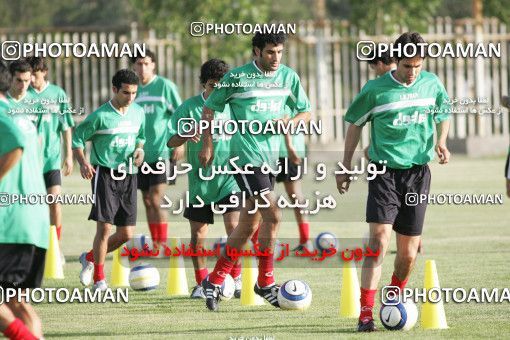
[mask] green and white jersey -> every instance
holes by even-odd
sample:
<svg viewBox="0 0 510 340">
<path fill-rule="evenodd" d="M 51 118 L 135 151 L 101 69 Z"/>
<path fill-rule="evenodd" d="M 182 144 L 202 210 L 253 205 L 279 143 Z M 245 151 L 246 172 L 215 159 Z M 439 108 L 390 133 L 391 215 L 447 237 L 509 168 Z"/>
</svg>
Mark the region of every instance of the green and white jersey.
<svg viewBox="0 0 510 340">
<path fill-rule="evenodd" d="M 285 104 L 294 112 L 300 113 L 310 111 L 310 104 L 305 92 L 301 85 L 299 77 L 291 68 L 281 64 L 277 70 L 271 74 L 267 74 L 260 70 L 254 61 L 232 70 L 225 75 L 218 86 L 206 100 L 206 106 L 216 112 L 222 112 L 226 104 L 230 105 L 232 119 L 238 121 L 259 121 L 263 125 L 269 120 L 283 117 Z M 241 129 L 238 129 L 237 133 L 233 135 L 231 142 L 231 157 L 239 156 L 238 165 L 251 164 L 256 167 L 260 167 L 265 163 L 275 169 L 280 152 L 281 136 L 269 133 L 253 134 L 241 134 Z"/>
<path fill-rule="evenodd" d="M 448 119 L 450 115 L 450 105 L 446 103 L 449 99 L 444 87 L 436 75 L 422 70 L 416 80 L 407 87 L 396 80 L 390 72 L 376 79 L 368 81 L 356 97 L 346 113 L 345 120 L 357 126 L 362 126 L 367 122 L 371 121 L 371 141 L 369 149 L 369 158 L 374 161 L 387 161 L 387 167 L 397 169 L 406 169 L 416 165 L 424 165 L 434 158 L 434 136 L 435 124 Z"/>
<path fill-rule="evenodd" d="M 92 113 L 80 124 L 76 128 L 73 135 L 73 148 L 85 148 L 85 142 L 89 140 L 92 144 L 90 159 L 91 165 L 98 165 L 110 168 L 117 169 L 119 165 L 125 164 L 129 173 L 133 174 L 137 172 L 137 168 L 132 159 L 132 171 L 129 171 L 129 158 L 132 157 L 138 143 L 142 143 L 146 140 L 144 136 L 145 116 L 142 108 L 135 103 L 131 104 L 126 112 L 122 113 L 115 109 L 110 100 Z"/>
<path fill-rule="evenodd" d="M 195 204 L 199 203 L 196 197 L 197 195 L 207 204 L 218 201 L 234 192 L 240 191 L 234 178 L 232 175 L 220 175 L 216 174 L 213 179 L 205 181 L 199 178 L 199 169 L 201 165 L 198 158 L 198 155 L 202 147 L 202 141 L 197 143 L 187 142 L 186 154 L 188 163 L 192 165 L 192 170 L 188 174 L 188 178 L 190 199 L 190 203 Z M 198 124 L 202 115 L 202 111 L 205 101 L 203 94 L 189 98 L 180 105 L 172 116 L 168 126 L 169 132 L 169 138 L 183 131 L 182 122 L 178 121 L 183 118 L 191 118 Z M 213 166 L 223 166 L 229 163 L 230 146 L 231 136 L 227 134 L 219 135 L 215 134 L 212 136 L 214 148 L 214 153 Z M 215 119 L 222 120 L 230 120 L 230 110 L 228 105 L 226 105 L 223 112 L 215 112 Z M 208 176 L 212 176 L 212 166 L 202 170 L 204 175 Z"/>
<path fill-rule="evenodd" d="M 9 107 L 5 101 L 0 100 L 0 149 L 0 157 L 13 150 L 23 148 L 23 154 L 20 160 L 7 173 L 0 181 L 0 192 L 9 194 L 12 200 L 13 195 L 25 195 L 26 199 L 30 194 L 45 195 L 46 191 L 42 171 L 42 165 L 39 158 L 40 153 L 37 129 L 27 116 L 19 114 L 12 115 L 8 113 Z M 10 204 L 0 207 L 0 243 L 17 244 L 30 244 L 42 248 L 48 248 L 49 238 L 49 210 L 47 204 L 31 204 L 27 202 L 22 202 L 18 199 Z"/>
<path fill-rule="evenodd" d="M 302 132 L 298 134 L 292 134 L 291 139 L 292 145 L 295 150 L 298 157 L 303 158 L 306 156 L 306 149 L 305 136 Z M 279 158 L 288 158 L 288 150 L 285 141 L 285 135 L 282 135 L 281 138 Z M 285 109 L 285 114 L 289 116 L 293 115 L 291 110 L 287 106 Z"/>
<path fill-rule="evenodd" d="M 178 93 L 177 86 L 169 80 L 163 77 L 156 75 L 150 82 L 145 85 L 138 85 L 136 102 L 144 109 L 146 118 L 145 131 L 146 143 L 144 147 L 145 153 L 145 161 L 148 163 L 153 163 L 158 161 L 158 157 L 165 159 L 169 159 L 169 153 L 170 149 L 166 146 L 168 139 L 167 130 L 166 128 L 172 114 L 181 103 L 181 99 Z"/>
<path fill-rule="evenodd" d="M 46 85 L 40 92 L 30 86 L 29 91 L 38 99 L 39 105 L 44 109 L 39 118 L 39 124 L 38 128 L 39 134 L 43 136 L 43 173 L 53 170 L 59 170 L 61 166 L 61 134 L 68 129 L 74 126 L 74 122 L 69 108 L 67 95 L 63 89 L 53 84 L 46 83 Z"/>
<path fill-rule="evenodd" d="M 27 91 L 23 97 L 17 100 L 8 93 L 7 94 L 7 99 L 9 103 L 9 114 L 14 115 L 24 115 L 36 125 L 37 127 L 40 123 L 40 113 L 43 112 L 38 99 L 33 92 L 27 90 Z"/>
</svg>

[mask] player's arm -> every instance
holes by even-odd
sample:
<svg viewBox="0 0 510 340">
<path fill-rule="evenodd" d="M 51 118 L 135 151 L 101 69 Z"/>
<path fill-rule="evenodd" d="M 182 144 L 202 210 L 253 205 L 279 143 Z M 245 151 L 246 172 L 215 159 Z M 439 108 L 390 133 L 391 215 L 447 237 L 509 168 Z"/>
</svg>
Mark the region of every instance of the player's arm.
<svg viewBox="0 0 510 340">
<path fill-rule="evenodd" d="M 290 133 L 288 133 L 284 135 L 285 144 L 287 149 L 288 157 L 291 163 L 294 164 L 300 164 L 302 159 L 298 156 L 296 151 L 292 143 L 292 138 Z"/>
<path fill-rule="evenodd" d="M 63 171 L 64 176 L 67 176 L 71 174 L 73 169 L 73 163 L 72 142 L 72 135 L 71 128 L 66 129 L 63 134 L 64 146 L 64 161 L 62 169 Z"/>
<path fill-rule="evenodd" d="M 447 164 L 450 157 L 450 153 L 446 145 L 449 129 L 450 124 L 449 119 L 450 118 L 451 106 L 449 98 L 445 88 L 438 78 L 436 84 L 437 84 L 436 113 L 434 115 L 434 120 L 436 124 L 437 144 L 436 142 L 435 150 L 439 158 L 439 164 Z"/>
<path fill-rule="evenodd" d="M 344 157 L 342 163 L 346 169 L 351 169 L 352 158 L 360 139 L 361 134 L 363 127 L 351 124 L 348 129 L 345 139 L 344 152 Z M 340 194 L 342 194 L 348 191 L 350 183 L 349 174 L 338 174 L 336 176 L 337 188 Z"/>
<path fill-rule="evenodd" d="M 136 137 L 136 141 L 135 139 L 136 146 L 135 150 L 133 154 L 134 160 L 135 165 L 138 167 L 142 165 L 144 157 L 144 152 L 143 148 L 145 143 L 145 115 L 142 111 L 142 122 L 139 128 L 138 134 Z"/>
<path fill-rule="evenodd" d="M 204 120 L 208 122 L 208 128 L 204 130 L 201 137 L 202 141 L 202 147 L 199 153 L 199 160 L 202 166 L 205 167 L 212 163 L 214 153 L 214 149 L 212 141 L 211 126 L 212 121 L 214 118 L 214 111 L 206 106 L 204 105 L 202 113 L 201 120 Z"/>
<path fill-rule="evenodd" d="M 436 142 L 435 150 L 440 160 L 439 163 L 442 164 L 446 164 L 449 162 L 450 154 L 446 144 L 450 124 L 450 120 L 444 120 L 436 124 L 437 140 L 437 144 Z"/>
<path fill-rule="evenodd" d="M 83 148 L 73 148 L 73 152 L 74 156 L 77 160 L 80 166 L 80 173 L 83 179 L 91 179 L 95 173 L 95 169 L 93 167 L 86 159 Z"/>
<path fill-rule="evenodd" d="M 76 128 L 72 137 L 72 146 L 73 154 L 80 166 L 80 173 L 83 179 L 91 179 L 95 171 L 94 167 L 87 161 L 84 151 L 85 147 L 85 142 L 91 138 L 94 135 L 99 123 L 99 118 L 96 117 L 94 113 L 92 113 L 80 124 Z"/>
<path fill-rule="evenodd" d="M 177 110 L 182 103 L 177 87 L 174 83 L 169 83 L 166 87 L 166 92 L 165 94 L 167 102 L 167 107 L 168 113 L 174 116 Z M 171 158 L 173 161 L 177 161 L 183 159 L 185 152 L 184 148 L 183 143 L 170 146 L 168 141 L 166 146 L 174 148 L 172 152 Z"/>
<path fill-rule="evenodd" d="M 8 172 L 8 171 L 12 169 L 21 158 L 23 152 L 22 148 L 16 148 L 0 156 L 0 181 Z"/>
</svg>

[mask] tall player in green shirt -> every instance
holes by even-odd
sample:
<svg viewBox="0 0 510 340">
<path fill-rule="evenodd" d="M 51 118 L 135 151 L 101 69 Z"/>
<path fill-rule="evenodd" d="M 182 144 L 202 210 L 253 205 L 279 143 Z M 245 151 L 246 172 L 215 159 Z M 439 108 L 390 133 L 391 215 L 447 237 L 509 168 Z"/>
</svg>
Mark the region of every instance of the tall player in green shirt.
<svg viewBox="0 0 510 340">
<path fill-rule="evenodd" d="M 92 191 L 95 196 L 89 219 L 97 221 L 97 228 L 92 251 L 82 253 L 80 260 L 82 267 L 80 278 L 81 284 L 90 285 L 93 273 L 94 289 L 106 290 L 107 286 L 104 273 L 104 265 L 106 254 L 116 249 L 131 238 L 136 224 L 137 210 L 137 167 L 142 164 L 144 156 L 143 144 L 145 140 L 144 134 L 145 116 L 142 108 L 134 102 L 139 80 L 136 74 L 130 70 L 124 69 L 116 72 L 112 80 L 112 88 L 114 95 L 111 100 L 104 104 L 88 116 L 75 130 L 73 137 L 73 151 L 80 166 L 80 173 L 84 179 L 91 179 Z M 92 143 L 90 162 L 85 158 L 84 151 L 86 140 Z M 110 236 L 112 225 L 117 227 L 116 232 Z"/>
<path fill-rule="evenodd" d="M 198 135 L 185 135 L 183 122 L 189 123 L 192 119 L 197 125 L 201 118 L 202 110 L 205 102 L 214 89 L 216 85 L 228 70 L 228 66 L 223 60 L 211 59 L 201 66 L 200 81 L 204 89 L 202 93 L 186 100 L 183 104 L 179 106 L 169 122 L 170 139 L 167 145 L 173 147 L 183 145 L 186 141 L 191 141 L 187 146 L 187 162 L 193 166 L 188 175 L 190 206 L 199 203 L 197 196 L 204 202 L 204 207 L 185 207 L 184 216 L 190 221 L 191 233 L 191 245 L 197 249 L 203 249 L 208 232 L 208 225 L 214 223 L 213 204 L 230 204 L 230 199 L 234 192 L 239 196 L 239 188 L 233 176 L 229 175 L 215 174 L 211 180 L 202 180 L 199 176 L 200 163 L 198 157 L 202 144 Z M 230 151 L 230 135 L 224 134 L 213 134 L 214 154 L 213 166 L 222 166 L 228 163 Z M 195 273 L 196 285 L 191 294 L 191 298 L 205 298 L 201 284 L 208 274 L 206 263 L 206 257 L 192 257 Z M 224 208 L 223 216 L 226 233 L 230 235 L 238 223 L 240 206 Z M 241 287 L 241 266 L 239 260 L 230 273 L 234 280 L 236 286 L 235 297 L 240 297 Z M 225 121 L 231 119 L 229 106 L 227 105 L 224 111 L 216 113 L 216 119 Z M 208 168 L 203 174 L 208 177 L 212 175 L 212 168 Z"/>
<path fill-rule="evenodd" d="M 397 251 L 391 285 L 404 289 L 415 262 L 420 242 L 427 203 L 411 199 L 429 193 L 430 184 L 430 171 L 427 163 L 433 159 L 435 150 L 442 165 L 448 163 L 450 155 L 446 143 L 449 127 L 449 115 L 448 96 L 444 87 L 435 74 L 421 70 L 424 57 L 417 55 L 410 58 L 401 58 L 397 56 L 397 69 L 367 83 L 356 97 L 346 113 L 345 120 L 350 123 L 346 137 L 343 165 L 350 169 L 353 154 L 358 143 L 363 126 L 371 121 L 371 142 L 368 153 L 371 161 L 379 167 L 381 161 L 387 161 L 386 172 L 369 182 L 369 189 L 366 212 L 366 219 L 370 228 L 370 236 L 369 247 L 380 250 L 381 258 L 366 257 L 363 264 L 361 279 L 361 311 L 358 324 L 358 331 L 375 331 L 372 311 L 378 284 L 381 275 L 382 261 L 388 247 L 392 229 L 396 232 Z M 403 33 L 394 44 L 403 48 L 408 44 L 416 45 L 419 52 L 418 43 L 425 43 L 419 33 Z M 342 194 L 349 190 L 349 173 L 336 176 L 338 190 Z M 434 148 L 434 126 L 437 130 L 437 142 Z"/>
<path fill-rule="evenodd" d="M 140 79 L 137 95 L 135 102 L 144 108 L 146 119 L 145 131 L 146 141 L 144 148 L 145 154 L 145 160 L 153 170 L 159 160 L 166 163 L 166 173 L 160 174 L 148 174 L 138 173 L 138 188 L 142 191 L 142 195 L 152 239 L 155 247 L 166 242 L 168 226 L 168 215 L 166 210 L 161 209 L 162 199 L 165 193 L 167 176 L 173 174 L 173 168 L 177 160 L 181 159 L 184 154 L 184 146 L 169 150 L 166 145 L 168 138 L 166 128 L 172 114 L 181 103 L 181 99 L 178 93 L 176 85 L 169 80 L 155 73 L 156 63 L 156 56 L 152 51 L 146 50 L 145 57 L 136 57 L 131 60 L 134 69 Z M 174 184 L 175 180 L 168 182 Z"/>
<path fill-rule="evenodd" d="M 45 59 L 41 57 L 32 57 L 27 59 L 32 68 L 32 79 L 31 86 L 28 91 L 32 93 L 38 100 L 43 112 L 40 116 L 40 121 L 38 129 L 43 138 L 43 174 L 48 194 L 52 194 L 57 195 L 61 193 L 61 166 L 64 175 L 67 176 L 71 174 L 73 167 L 73 163 L 71 145 L 71 128 L 75 125 L 69 109 L 68 98 L 64 90 L 58 86 L 50 83 L 46 79 L 48 69 L 47 64 Z M 62 212 L 60 203 L 50 204 L 50 224 L 56 226 L 57 236 L 59 241 L 61 240 L 62 220 Z M 62 148 L 61 144 L 62 138 L 63 135 L 64 147 L 64 162 L 61 161 Z"/>
<path fill-rule="evenodd" d="M 284 48 L 285 34 L 263 34 L 257 33 L 252 40 L 252 48 L 255 53 L 255 60 L 227 73 L 220 82 L 222 86 L 215 89 L 207 99 L 203 109 L 202 119 L 211 122 L 214 118 L 215 112 L 222 112 L 228 103 L 230 106 L 232 119 L 238 121 L 258 121 L 263 125 L 269 121 L 282 118 L 285 104 L 298 114 L 288 120 L 295 124 L 300 120 L 308 121 L 310 117 L 310 104 L 297 74 L 290 68 L 280 63 Z M 242 208 L 238 225 L 228 239 L 227 244 L 230 248 L 242 250 L 262 220 L 259 233 L 259 246 L 262 251 L 268 251 L 270 256 L 260 256 L 258 266 L 258 278 L 254 288 L 255 292 L 264 298 L 274 306 L 279 307 L 277 296 L 280 286 L 275 284 L 273 269 L 273 249 L 281 217 L 274 192 L 274 174 L 261 171 L 263 166 L 267 165 L 275 169 L 279 154 L 280 135 L 243 133 L 239 130 L 232 136 L 230 158 L 239 157 L 236 163 L 241 168 L 248 164 L 253 167 L 253 174 L 234 174 L 235 178 L 241 190 L 248 198 L 246 204 Z M 213 271 L 202 284 L 206 295 L 206 304 L 209 309 L 214 311 L 218 310 L 219 290 L 226 274 L 230 272 L 238 259 L 228 258 L 225 253 L 217 262 Z M 203 147 L 199 155 L 200 164 L 205 167 L 210 165 L 214 156 L 211 130 L 206 130 L 202 136 Z M 254 210 L 256 201 L 259 207 L 255 215 L 248 212 Z M 270 204 L 266 209 L 259 206 L 265 205 L 266 201 Z M 243 87 L 238 84 L 248 84 Z"/>
<path fill-rule="evenodd" d="M 0 207 L 0 288 L 18 288 L 23 289 L 40 287 L 43 276 L 46 250 L 48 246 L 49 236 L 49 220 L 48 209 L 45 204 L 29 204 L 25 202 L 15 202 Z M 39 195 L 45 193 L 41 164 L 39 160 L 39 145 L 36 128 L 26 115 L 9 113 L 9 105 L 4 93 L 10 88 L 11 76 L 5 65 L 0 61 L 0 136 L 0 192 L 7 194 L 27 195 L 34 194 Z M 43 337 L 41 322 L 36 312 L 22 297 L 20 302 L 15 298 L 11 297 L 10 302 L 0 303 L 0 331 L 9 339 L 34 339 Z M 21 79 L 27 79 L 16 70 L 15 75 Z"/>
</svg>

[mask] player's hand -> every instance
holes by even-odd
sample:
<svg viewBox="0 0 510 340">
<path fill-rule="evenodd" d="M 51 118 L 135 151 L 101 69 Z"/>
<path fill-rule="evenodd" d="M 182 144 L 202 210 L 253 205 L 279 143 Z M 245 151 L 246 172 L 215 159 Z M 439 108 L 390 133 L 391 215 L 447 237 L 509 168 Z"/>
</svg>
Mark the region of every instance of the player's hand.
<svg viewBox="0 0 510 340">
<path fill-rule="evenodd" d="M 174 148 L 173 152 L 172 153 L 172 157 L 171 157 L 173 161 L 178 161 L 184 158 L 184 147 L 182 144 L 181 146 Z M 191 140 L 194 137 L 190 137 Z"/>
<path fill-rule="evenodd" d="M 337 188 L 340 194 L 343 194 L 347 192 L 349 188 L 350 184 L 349 174 L 337 174 L 336 177 Z"/>
<path fill-rule="evenodd" d="M 205 168 L 206 167 L 212 163 L 214 157 L 212 147 L 204 145 L 203 144 L 201 151 L 200 151 L 198 156 L 200 164 Z"/>
<path fill-rule="evenodd" d="M 73 169 L 73 161 L 72 157 L 66 157 L 62 167 L 62 171 L 64 175 L 64 176 L 68 176 L 72 173 Z"/>
<path fill-rule="evenodd" d="M 144 157 L 144 151 L 142 148 L 138 148 L 133 152 L 134 162 L 135 166 L 139 167 L 142 165 Z"/>
<path fill-rule="evenodd" d="M 449 161 L 450 157 L 450 153 L 445 144 L 437 144 L 435 148 L 435 150 L 439 158 L 439 164 L 447 164 Z"/>
<path fill-rule="evenodd" d="M 92 165 L 86 162 L 81 165 L 80 166 L 80 171 L 82 178 L 87 179 L 87 180 L 92 179 L 93 175 L 95 174 L 95 170 L 92 166 Z"/>
<path fill-rule="evenodd" d="M 507 179 L 506 182 L 507 195 L 510 199 L 510 179 Z"/>
</svg>

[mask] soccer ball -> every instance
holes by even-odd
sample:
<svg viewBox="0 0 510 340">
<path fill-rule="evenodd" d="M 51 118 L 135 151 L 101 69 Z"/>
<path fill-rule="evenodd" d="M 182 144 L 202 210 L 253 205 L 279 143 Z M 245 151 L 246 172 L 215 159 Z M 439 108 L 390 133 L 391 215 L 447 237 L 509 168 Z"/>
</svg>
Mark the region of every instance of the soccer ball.
<svg viewBox="0 0 510 340">
<path fill-rule="evenodd" d="M 234 296 L 235 288 L 235 284 L 234 280 L 231 275 L 227 274 L 225 278 L 221 287 L 219 296 L 220 300 L 224 301 L 228 301 L 229 300 Z"/>
<path fill-rule="evenodd" d="M 127 248 L 130 250 L 134 248 L 141 252 L 144 248 L 145 245 L 147 245 L 148 249 L 151 250 L 153 249 L 153 243 L 151 238 L 147 237 L 143 234 L 135 234 L 132 238 L 127 241 L 126 244 Z"/>
<path fill-rule="evenodd" d="M 410 330 L 416 324 L 418 317 L 418 310 L 415 304 L 410 300 L 394 305 L 383 304 L 380 310 L 380 316 L 381 322 L 386 329 L 391 330 Z"/>
<path fill-rule="evenodd" d="M 315 245 L 318 250 L 322 251 L 330 248 L 333 247 L 338 250 L 338 242 L 335 235 L 329 232 L 321 232 L 317 237 L 315 241 Z"/>
<path fill-rule="evenodd" d="M 129 279 L 129 283 L 131 288 L 137 291 L 147 291 L 152 290 L 157 288 L 160 282 L 160 276 L 158 270 L 153 266 L 149 264 L 141 264 L 134 267 L 130 270 Z"/>
<path fill-rule="evenodd" d="M 308 284 L 303 281 L 297 280 L 289 280 L 284 283 L 279 290 L 277 298 L 281 309 L 290 310 L 303 310 L 307 309 L 310 305 L 312 300 L 312 292 Z"/>
<path fill-rule="evenodd" d="M 228 236 L 226 235 L 223 236 L 217 239 L 213 245 L 213 249 L 211 250 L 215 250 L 217 247 L 219 245 L 221 249 L 220 254 L 220 255 L 225 252 L 225 248 L 227 243 Z M 216 257 L 219 258 L 219 256 Z"/>
</svg>

